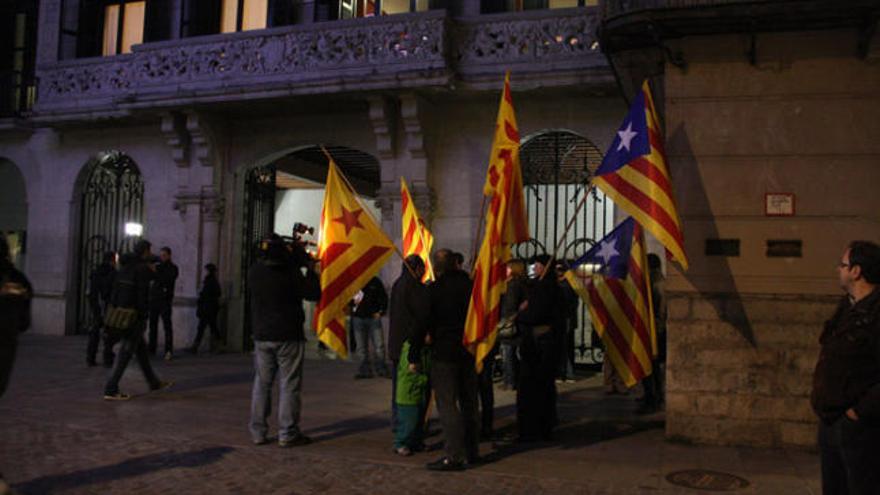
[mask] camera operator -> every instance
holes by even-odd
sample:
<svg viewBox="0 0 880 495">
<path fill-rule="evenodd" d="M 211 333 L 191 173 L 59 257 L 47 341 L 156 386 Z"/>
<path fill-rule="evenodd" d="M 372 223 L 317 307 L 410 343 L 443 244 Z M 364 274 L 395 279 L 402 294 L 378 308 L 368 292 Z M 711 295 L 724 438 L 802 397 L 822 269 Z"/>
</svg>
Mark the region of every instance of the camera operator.
<svg viewBox="0 0 880 495">
<path fill-rule="evenodd" d="M 255 349 L 255 376 L 252 393 L 250 428 L 253 442 L 258 445 L 266 444 L 268 429 L 267 420 L 271 410 L 271 389 L 274 383 L 276 374 L 280 371 L 279 426 L 279 447 L 289 447 L 310 444 L 310 439 L 299 430 L 301 403 L 300 399 L 305 345 L 303 300 L 317 301 L 320 297 L 320 282 L 315 270 L 315 263 L 298 242 L 289 246 L 276 234 L 265 243 L 265 257 L 250 267 L 248 274 L 248 286 L 250 294 L 250 316 Z"/>
</svg>

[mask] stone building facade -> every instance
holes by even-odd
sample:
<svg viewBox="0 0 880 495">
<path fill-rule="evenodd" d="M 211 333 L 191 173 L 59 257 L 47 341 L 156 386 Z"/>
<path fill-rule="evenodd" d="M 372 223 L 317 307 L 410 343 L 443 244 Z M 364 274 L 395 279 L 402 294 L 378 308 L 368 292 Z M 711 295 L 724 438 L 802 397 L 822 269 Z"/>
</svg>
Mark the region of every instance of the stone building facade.
<svg viewBox="0 0 880 495">
<path fill-rule="evenodd" d="M 204 263 L 217 262 L 224 291 L 223 324 L 231 348 L 246 348 L 244 273 L 251 243 L 268 232 L 254 203 L 254 170 L 270 166 L 275 174 L 321 182 L 327 170 L 318 146 L 327 146 L 364 195 L 377 201 L 384 229 L 394 238 L 400 231 L 399 176 L 407 178 L 421 211 L 429 219 L 438 244 L 469 254 L 480 214 L 480 197 L 505 69 L 511 71 L 520 130 L 525 139 L 550 135 L 577 136 L 581 166 L 594 169 L 625 108 L 604 55 L 594 41 L 599 9 L 582 3 L 558 10 L 553 3 L 482 6 L 474 0 L 411 8 L 413 12 L 343 19 L 312 12 L 316 4 L 300 4 L 282 23 L 270 15 L 263 28 L 234 32 L 186 31 L 203 6 L 216 3 L 207 18 L 216 21 L 220 2 L 147 0 L 142 43 L 127 44 L 126 20 L 114 17 L 119 32 L 107 32 L 112 14 L 136 15 L 139 7 L 123 2 L 91 2 L 87 0 L 42 0 L 37 13 L 18 3 L 14 15 L 26 15 L 24 34 L 36 64 L 14 83 L 34 96 L 6 110 L 0 122 L 0 154 L 4 176 L 20 177 L 1 186 L 18 195 L 16 218 L 0 230 L 27 233 L 22 264 L 35 286 L 34 331 L 51 334 L 75 334 L 84 332 L 83 294 L 90 261 L 102 251 L 126 246 L 124 223 L 140 223 L 155 247 L 170 245 L 180 269 L 174 313 L 176 347 L 186 344 L 194 333 L 196 300 Z M 383 273 L 387 282 L 397 274 L 398 263 L 392 261 Z"/>
<path fill-rule="evenodd" d="M 670 269 L 667 436 L 701 442 L 768 446 L 815 445 L 815 420 L 809 406 L 809 395 L 823 321 L 830 317 L 842 293 L 837 285 L 836 264 L 851 239 L 880 240 L 877 187 L 880 180 L 880 41 L 876 35 L 878 2 L 800 2 L 670 1 L 608 2 L 603 6 L 602 43 L 628 95 L 647 77 L 651 79 L 664 112 L 668 154 L 691 263 L 688 273 Z"/>
</svg>

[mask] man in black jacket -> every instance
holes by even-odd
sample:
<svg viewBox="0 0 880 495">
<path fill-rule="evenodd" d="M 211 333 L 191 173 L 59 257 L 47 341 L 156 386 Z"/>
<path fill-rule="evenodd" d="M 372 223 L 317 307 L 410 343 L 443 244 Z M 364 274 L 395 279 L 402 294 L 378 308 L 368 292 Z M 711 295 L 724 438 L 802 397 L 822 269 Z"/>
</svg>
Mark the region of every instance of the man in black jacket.
<svg viewBox="0 0 880 495">
<path fill-rule="evenodd" d="M 855 241 L 850 244 L 838 266 L 839 282 L 846 293 L 832 318 L 826 322 L 820 339 L 821 351 L 814 373 L 811 399 L 812 407 L 820 419 L 818 436 L 821 458 L 823 493 L 827 495 L 880 495 L 880 292 L 876 289 L 880 281 L 880 245 L 865 241 Z"/>
<path fill-rule="evenodd" d="M 435 253 L 434 267 L 437 280 L 429 287 L 430 303 L 429 333 L 432 341 L 432 360 L 431 381 L 435 392 L 438 410 L 445 437 L 446 456 L 427 465 L 428 469 L 443 471 L 461 470 L 478 459 L 479 416 L 477 406 L 478 387 L 474 356 L 469 353 L 462 343 L 472 287 L 472 282 L 466 272 L 456 269 L 451 250 L 441 249 Z M 420 360 L 425 328 L 420 328 L 414 336 L 408 359 L 411 367 L 417 367 Z"/>
<path fill-rule="evenodd" d="M 132 253 L 125 254 L 121 260 L 121 270 L 115 275 L 110 303 L 114 306 L 122 308 L 134 308 L 137 313 L 136 321 L 128 331 L 122 336 L 120 352 L 113 371 L 104 388 L 104 399 L 110 401 L 130 400 L 130 396 L 119 391 L 119 383 L 132 357 L 136 358 L 151 391 L 157 391 L 169 387 L 172 383 L 159 380 L 152 368 L 143 335 L 145 325 L 149 311 L 149 285 L 154 275 L 155 267 L 149 262 L 152 258 L 151 243 L 145 240 L 136 242 Z"/>
<path fill-rule="evenodd" d="M 279 446 L 286 447 L 310 444 L 310 439 L 299 430 L 301 403 L 300 399 L 305 345 L 303 300 L 318 301 L 321 293 L 320 282 L 311 262 L 307 263 L 305 276 L 281 239 L 275 236 L 268 244 L 266 258 L 257 262 L 249 269 L 248 278 L 251 324 L 255 347 L 255 376 L 252 393 L 250 428 L 253 442 L 258 445 L 267 443 L 268 424 L 267 420 L 271 410 L 271 390 L 276 376 L 280 371 L 279 426 Z"/>
<path fill-rule="evenodd" d="M 103 318 L 105 310 L 110 298 L 113 281 L 116 271 L 116 252 L 109 251 L 103 254 L 102 262 L 92 272 L 89 277 L 89 286 L 88 299 L 93 321 L 88 335 L 87 350 L 87 366 L 96 366 L 96 356 L 103 332 Z M 104 348 L 103 361 L 105 367 L 111 367 L 114 357 L 112 349 L 115 342 L 107 335 L 103 335 Z"/>
<path fill-rule="evenodd" d="M 550 440 L 557 421 L 556 401 L 557 393 L 554 380 L 558 357 L 558 336 L 564 321 L 561 290 L 555 275 L 555 271 L 551 257 L 545 254 L 535 257 L 534 264 L 536 278 L 528 285 L 526 306 L 518 315 L 516 321 L 524 330 L 519 351 L 521 358 L 519 380 L 517 391 L 517 421 L 520 441 Z"/>
<path fill-rule="evenodd" d="M 423 260 L 417 255 L 410 255 L 406 259 L 400 275 L 392 286 L 390 300 L 389 323 L 389 342 L 388 347 L 389 357 L 392 363 L 392 391 L 391 395 L 392 427 L 393 432 L 397 426 L 397 405 L 396 401 L 397 371 L 402 347 L 405 341 L 410 340 L 414 334 L 426 335 L 424 328 L 430 316 L 430 302 L 428 288 L 420 281 L 426 268 Z"/>
<path fill-rule="evenodd" d="M 10 250 L 4 235 L 0 235 L 0 316 L 0 372 L 0 398 L 5 393 L 9 380 L 15 356 L 19 334 L 29 328 L 30 324 L 31 302 L 33 291 L 32 287 L 25 275 L 15 268 L 10 259 Z M 11 493 L 8 485 L 0 473 L 0 494 Z"/>
<path fill-rule="evenodd" d="M 356 348 L 361 357 L 361 364 L 355 379 L 373 378 L 373 368 L 380 377 L 389 377 L 385 356 L 384 332 L 380 318 L 385 314 L 388 306 L 388 297 L 383 284 L 378 277 L 373 277 L 362 290 L 357 293 L 352 302 L 351 323 L 356 343 Z"/>
<path fill-rule="evenodd" d="M 149 354 L 154 355 L 157 349 L 157 336 L 159 319 L 161 318 L 164 331 L 165 360 L 171 360 L 173 356 L 173 340 L 172 307 L 175 291 L 175 286 L 179 273 L 178 267 L 171 260 L 172 254 L 171 249 L 166 246 L 160 249 L 160 261 L 155 270 L 155 274 L 150 296 L 149 331 Z"/>
<path fill-rule="evenodd" d="M 198 323 L 196 336 L 192 344 L 187 350 L 192 354 L 197 354 L 206 327 L 210 328 L 212 340 L 211 350 L 215 350 L 215 343 L 219 343 L 221 337 L 219 331 L 217 324 L 217 318 L 219 310 L 221 293 L 221 288 L 217 276 L 217 266 L 211 262 L 205 265 L 206 274 L 203 280 L 202 287 L 197 302 L 197 313 Z"/>
</svg>

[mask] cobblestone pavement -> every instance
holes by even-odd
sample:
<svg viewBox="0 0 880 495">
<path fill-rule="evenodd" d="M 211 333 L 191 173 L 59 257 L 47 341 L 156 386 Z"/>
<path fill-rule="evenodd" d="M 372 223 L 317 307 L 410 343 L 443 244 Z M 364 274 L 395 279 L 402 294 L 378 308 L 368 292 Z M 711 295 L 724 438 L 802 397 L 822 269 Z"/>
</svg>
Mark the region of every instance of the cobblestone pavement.
<svg viewBox="0 0 880 495">
<path fill-rule="evenodd" d="M 306 363 L 302 429 L 316 441 L 312 445 L 293 449 L 251 445 L 246 427 L 252 369 L 249 355 L 185 356 L 169 363 L 154 361 L 161 378 L 175 380 L 173 389 L 150 395 L 137 367 L 128 370 L 121 389 L 137 395 L 131 402 L 109 403 L 100 400 L 106 369 L 84 367 L 84 339 L 26 335 L 20 348 L 9 392 L 0 402 L 0 468 L 17 493 L 26 494 L 212 494 L 406 493 L 462 495 L 564 493 L 589 494 L 695 494 L 701 492 L 674 486 L 665 480 L 665 474 L 682 469 L 701 468 L 731 473 L 747 479 L 751 485 L 735 494 L 818 494 L 818 460 L 812 453 L 688 446 L 663 441 L 662 416 L 638 418 L 630 413 L 635 408 L 631 397 L 605 397 L 593 378 L 560 387 L 560 414 L 562 422 L 557 441 L 520 449 L 507 442 L 482 443 L 482 454 L 492 453 L 494 462 L 460 473 L 435 473 L 424 470 L 424 463 L 440 456 L 440 436 L 429 439 L 435 451 L 403 459 L 392 453 L 388 420 L 389 380 L 353 380 L 354 364 L 311 357 Z M 510 432 L 514 414 L 513 393 L 496 390 L 496 426 Z"/>
</svg>

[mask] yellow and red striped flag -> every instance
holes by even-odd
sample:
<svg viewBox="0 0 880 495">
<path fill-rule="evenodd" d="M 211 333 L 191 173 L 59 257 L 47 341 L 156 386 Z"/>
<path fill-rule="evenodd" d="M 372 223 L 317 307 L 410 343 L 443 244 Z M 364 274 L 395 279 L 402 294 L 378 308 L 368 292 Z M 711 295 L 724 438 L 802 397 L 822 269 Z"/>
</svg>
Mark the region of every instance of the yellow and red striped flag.
<svg viewBox="0 0 880 495">
<path fill-rule="evenodd" d="M 344 178 L 334 162 L 330 158 L 322 213 L 318 256 L 320 263 L 321 298 L 316 309 L 315 328 L 320 341 L 344 358 L 347 354 L 345 316 L 343 312 L 353 298 L 381 268 L 393 252 L 395 246 L 375 222 L 358 199 L 355 192 Z"/>
<path fill-rule="evenodd" d="M 656 333 L 643 232 L 639 224 L 629 217 L 574 263 L 566 273 L 566 279 L 588 307 L 592 323 L 605 344 L 605 354 L 627 386 L 631 387 L 652 373 L 652 358 L 657 354 Z"/>
<path fill-rule="evenodd" d="M 402 249 L 404 257 L 416 254 L 422 259 L 425 265 L 425 272 L 422 278 L 422 282 L 434 281 L 434 273 L 431 258 L 431 250 L 433 246 L 434 239 L 418 212 L 413 201 L 404 177 L 401 178 L 402 232 Z"/>
<path fill-rule="evenodd" d="M 520 141 L 510 88 L 509 77 L 507 72 L 497 119 L 489 166 L 483 194 L 490 198 L 486 221 L 486 229 L 475 265 L 473 287 L 463 340 L 464 345 L 475 355 L 478 369 L 482 369 L 482 361 L 493 347 L 497 336 L 496 326 L 499 319 L 499 308 L 501 296 L 505 290 L 506 264 L 510 257 L 510 244 L 526 241 L 529 237 L 519 156 Z"/>
<path fill-rule="evenodd" d="M 686 270 L 688 266 L 680 220 L 677 211 L 664 148 L 664 139 L 647 80 L 645 80 L 615 138 L 593 180 L 596 186 L 634 218 L 664 246 L 669 257 L 675 260 Z"/>
</svg>

